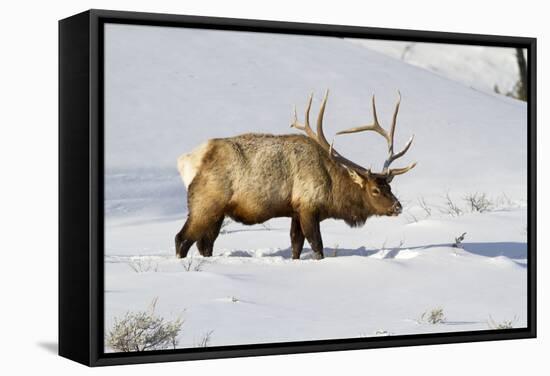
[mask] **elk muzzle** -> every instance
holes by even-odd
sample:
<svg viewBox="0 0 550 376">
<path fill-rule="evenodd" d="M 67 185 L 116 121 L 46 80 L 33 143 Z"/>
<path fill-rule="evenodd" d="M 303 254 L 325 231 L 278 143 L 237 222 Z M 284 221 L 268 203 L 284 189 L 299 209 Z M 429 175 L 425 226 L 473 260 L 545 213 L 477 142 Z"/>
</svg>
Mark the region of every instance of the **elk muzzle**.
<svg viewBox="0 0 550 376">
<path fill-rule="evenodd" d="M 393 205 L 388 211 L 388 215 L 391 216 L 397 216 L 402 213 L 402 206 L 399 201 L 396 201 Z"/>
</svg>

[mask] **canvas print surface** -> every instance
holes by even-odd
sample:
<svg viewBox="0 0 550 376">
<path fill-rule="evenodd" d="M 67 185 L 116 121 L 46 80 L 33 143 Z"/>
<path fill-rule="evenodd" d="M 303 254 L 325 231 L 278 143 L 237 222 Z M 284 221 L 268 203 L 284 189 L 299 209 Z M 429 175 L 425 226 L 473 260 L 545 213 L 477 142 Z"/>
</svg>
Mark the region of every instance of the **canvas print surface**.
<svg viewBox="0 0 550 376">
<path fill-rule="evenodd" d="M 114 24 L 105 24 L 104 38 L 104 294 L 105 352 L 119 352 L 470 331 L 527 327 L 527 108 L 518 61 L 523 52 L 507 48 L 381 41 L 328 37 Z"/>
</svg>

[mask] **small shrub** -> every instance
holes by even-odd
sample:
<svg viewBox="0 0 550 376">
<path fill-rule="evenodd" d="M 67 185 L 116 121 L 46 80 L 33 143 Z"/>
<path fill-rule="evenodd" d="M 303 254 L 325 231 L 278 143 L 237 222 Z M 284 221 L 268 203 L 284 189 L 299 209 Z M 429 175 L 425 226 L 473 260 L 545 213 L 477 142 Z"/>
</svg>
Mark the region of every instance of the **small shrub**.
<svg viewBox="0 0 550 376">
<path fill-rule="evenodd" d="M 406 216 L 408 224 L 417 223 L 418 221 L 418 217 L 417 217 L 413 214 L 409 212 L 410 213 L 406 213 Z"/>
<path fill-rule="evenodd" d="M 462 248 L 462 243 L 465 238 L 465 237 L 467 233 L 465 232 L 461 235 L 455 238 L 455 243 L 453 245 L 454 248 Z"/>
<path fill-rule="evenodd" d="M 445 322 L 445 317 L 444 313 L 443 308 L 438 307 L 424 312 L 421 316 L 419 321 L 421 322 L 425 322 L 431 324 L 439 324 Z"/>
<path fill-rule="evenodd" d="M 130 268 L 137 273 L 152 272 L 150 271 L 157 272 L 158 270 L 158 263 L 154 262 L 150 259 L 136 258 L 132 259 L 130 259 L 127 263 Z"/>
<path fill-rule="evenodd" d="M 429 206 L 424 197 L 420 197 L 419 199 L 418 197 L 418 203 L 421 209 L 425 212 L 426 216 L 426 217 L 430 217 L 432 213 L 432 209 Z"/>
<path fill-rule="evenodd" d="M 214 330 L 209 330 L 211 331 L 206 332 L 200 340 L 195 345 L 195 347 L 207 347 L 209 346 L 211 341 L 212 335 L 214 332 Z"/>
<path fill-rule="evenodd" d="M 493 200 L 493 204 L 494 208 L 505 210 L 508 210 L 513 209 L 518 207 L 518 206 L 509 196 L 504 193 L 501 194 L 501 195 L 497 197 Z"/>
<path fill-rule="evenodd" d="M 443 214 L 447 214 L 451 216 L 455 217 L 459 216 L 463 214 L 463 210 L 457 205 L 455 203 L 452 199 L 449 193 L 448 193 L 444 196 L 445 200 L 444 207 L 440 210 Z"/>
<path fill-rule="evenodd" d="M 163 318 L 156 315 L 154 311 L 157 303 L 156 297 L 146 311 L 128 312 L 121 318 L 115 318 L 114 323 L 109 333 L 106 338 L 106 344 L 114 350 L 124 352 L 155 350 L 171 348 L 175 349 L 177 345 L 177 337 L 183 324 L 183 320 L 180 317 L 173 321 L 167 321 Z"/>
<path fill-rule="evenodd" d="M 500 322 L 496 322 L 490 315 L 487 324 L 490 329 L 498 329 L 496 330 L 505 329 L 510 329 L 514 328 L 515 323 L 517 320 L 517 316 L 516 316 L 511 320 L 504 320 Z"/>
<path fill-rule="evenodd" d="M 186 258 L 181 261 L 181 265 L 183 266 L 184 270 L 189 272 L 192 271 L 196 272 L 200 272 L 202 271 L 204 266 L 207 262 L 205 258 L 198 259 L 190 258 Z"/>
<path fill-rule="evenodd" d="M 471 212 L 477 212 L 481 213 L 489 211 L 493 208 L 493 203 L 490 201 L 485 193 L 475 193 L 473 194 L 469 194 L 464 197 L 464 201 L 468 204 Z"/>
</svg>

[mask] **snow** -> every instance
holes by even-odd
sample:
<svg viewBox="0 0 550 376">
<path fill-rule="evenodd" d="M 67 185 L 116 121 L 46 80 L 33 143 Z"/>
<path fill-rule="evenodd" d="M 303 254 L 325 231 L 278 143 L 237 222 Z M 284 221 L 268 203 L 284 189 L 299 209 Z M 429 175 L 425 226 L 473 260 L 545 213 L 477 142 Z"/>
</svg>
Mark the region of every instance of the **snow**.
<svg viewBox="0 0 550 376">
<path fill-rule="evenodd" d="M 351 42 L 359 44 L 394 58 L 403 60 L 410 64 L 424 68 L 445 77 L 462 83 L 473 88 L 493 94 L 496 86 L 501 93 L 507 93 L 513 90 L 518 80 L 519 74 L 516 58 L 516 52 L 514 48 L 459 45 L 376 40 L 350 39 Z"/>
<path fill-rule="evenodd" d="M 527 325 L 526 189 L 526 106 L 522 102 L 474 89 L 424 69 L 384 55 L 353 41 L 336 38 L 229 32 L 144 26 L 106 25 L 105 112 L 105 312 L 106 328 L 127 311 L 143 310 L 158 296 L 157 313 L 168 319 L 183 317 L 185 321 L 179 340 L 179 347 L 193 347 L 212 330 L 211 346 L 489 329 L 487 321 L 513 320 L 515 328 Z M 396 135 L 397 149 L 414 133 L 415 142 L 401 164 L 419 161 L 415 170 L 395 178 L 391 185 L 404 206 L 403 216 L 371 218 L 363 228 L 353 229 L 336 220 L 321 223 L 326 259 L 313 261 L 307 243 L 301 260 L 290 260 L 289 219 L 276 218 L 263 225 L 245 226 L 233 222 L 225 226 L 215 245 L 214 256 L 204 260 L 193 246 L 188 260 L 176 260 L 173 240 L 186 218 L 186 191 L 176 169 L 176 158 L 210 138 L 250 132 L 291 133 L 289 126 L 294 103 L 302 115 L 308 93 L 314 91 L 314 115 L 325 88 L 331 88 L 325 119 L 326 134 L 331 137 L 337 130 L 371 122 L 370 95 L 376 93 L 379 118 L 383 126 L 388 126 L 399 89 L 403 96 Z M 335 147 L 348 157 L 364 165 L 379 168 L 385 157 L 385 144 L 380 136 L 363 134 L 336 138 Z M 466 209 L 464 194 L 485 192 L 496 205 L 488 212 L 473 213 Z M 419 320 L 423 312 L 442 307 L 447 320 L 437 325 Z M 465 212 L 456 218 L 444 213 L 444 196 L 448 194 Z M 418 200 L 423 197 L 433 211 L 430 216 L 419 206 Z M 454 239 L 466 231 L 462 248 L 453 247 Z M 189 261 L 201 271 L 185 271 Z M 469 67 L 469 59 L 456 60 Z M 476 69 L 485 70 L 484 64 L 475 64 Z"/>
<path fill-rule="evenodd" d="M 147 240 L 139 249 L 124 248 L 123 243 L 106 258 L 106 304 L 109 314 L 106 321 L 109 328 L 113 316 L 120 316 L 130 309 L 145 309 L 148 302 L 158 297 L 158 313 L 167 318 L 184 317 L 185 323 L 179 339 L 181 347 L 193 347 L 205 333 L 213 330 L 211 346 L 373 336 L 381 330 L 394 334 L 465 331 L 488 329 L 489 316 L 496 321 L 515 320 L 515 327 L 526 326 L 526 240 L 517 224 L 525 221 L 525 210 L 518 209 L 500 213 L 470 214 L 454 219 L 441 215 L 409 224 L 401 218 L 388 229 L 386 219 L 374 220 L 363 229 L 350 229 L 338 221 L 325 221 L 322 225 L 326 258 L 320 262 L 311 259 L 311 250 L 306 248 L 301 260 L 292 260 L 288 242 L 289 221 L 285 219 L 271 220 L 268 229 L 258 226 L 246 227 L 234 223 L 217 239 L 215 256 L 205 260 L 198 271 L 186 271 L 184 265 L 189 259 L 181 261 L 174 258 L 169 237 L 181 225 L 181 221 L 167 221 L 152 227 L 146 224 L 120 225 L 110 229 L 108 237 L 118 233 L 118 241 L 139 233 L 138 239 Z M 446 318 L 444 323 L 435 325 L 419 322 L 421 313 L 439 307 L 443 308 Z M 459 231 L 469 233 L 462 249 L 451 247 L 452 240 Z M 135 272 L 128 264 L 137 260 L 148 266 L 141 272 Z M 194 250 L 190 260 L 197 265 L 203 258 Z"/>
</svg>

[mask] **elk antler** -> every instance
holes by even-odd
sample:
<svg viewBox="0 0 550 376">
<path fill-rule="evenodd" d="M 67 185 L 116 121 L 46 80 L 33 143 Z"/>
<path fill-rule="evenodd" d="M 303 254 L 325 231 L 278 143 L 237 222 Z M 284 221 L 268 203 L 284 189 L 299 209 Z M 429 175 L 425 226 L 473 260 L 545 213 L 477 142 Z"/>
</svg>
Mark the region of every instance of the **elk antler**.
<svg viewBox="0 0 550 376">
<path fill-rule="evenodd" d="M 377 132 L 387 140 L 388 144 L 388 157 L 384 163 L 382 174 L 386 175 L 386 180 L 391 181 L 395 175 L 403 174 L 416 166 L 416 162 L 404 168 L 389 169 L 390 164 L 396 159 L 404 155 L 411 146 L 414 136 L 411 137 L 404 148 L 399 153 L 394 153 L 393 148 L 393 142 L 395 129 L 401 98 L 399 91 L 399 99 L 396 105 L 389 134 L 379 124 L 376 110 L 375 97 L 372 97 L 372 102 L 374 122 L 370 125 L 356 127 L 341 131 L 336 133 L 336 135 L 356 133 L 369 130 Z M 294 108 L 294 118 L 291 127 L 304 131 L 307 135 L 318 143 L 322 148 L 328 152 L 331 158 L 345 167 L 367 175 L 371 174 L 371 171 L 347 159 L 334 149 L 333 145 L 334 141 L 330 144 L 327 141 L 322 128 L 323 124 L 323 118 L 329 91 L 327 90 L 321 104 L 317 120 L 317 134 L 313 131 L 309 124 L 309 115 L 312 102 L 313 94 L 310 94 L 306 108 L 304 124 L 298 122 L 296 108 Z"/>
<path fill-rule="evenodd" d="M 297 117 L 296 106 L 294 109 L 294 119 L 291 125 L 291 127 L 305 131 L 308 136 L 313 139 L 319 144 L 327 151 L 330 149 L 330 146 L 324 135 L 323 128 L 322 130 L 324 113 L 328 96 L 329 91 L 327 90 L 323 99 L 319 112 L 317 120 L 317 134 L 311 129 L 309 122 L 309 115 L 312 103 L 313 93 L 309 96 L 305 114 L 305 119 L 304 124 L 299 123 Z"/>
<path fill-rule="evenodd" d="M 321 104 L 317 120 L 317 133 L 314 132 L 310 126 L 309 121 L 309 115 L 312 102 L 313 94 L 310 94 L 306 107 L 304 124 L 298 122 L 296 107 L 294 109 L 294 118 L 290 126 L 291 127 L 304 131 L 308 137 L 312 139 L 319 144 L 322 148 L 328 152 L 332 159 L 344 166 L 366 174 L 370 174 L 369 170 L 345 158 L 333 148 L 333 144 L 329 144 L 323 132 L 323 118 L 329 91 L 327 90 Z"/>
<path fill-rule="evenodd" d="M 389 167 L 393 161 L 403 156 L 409 149 L 414 139 L 414 134 L 409 140 L 401 151 L 397 153 L 394 153 L 394 138 L 395 130 L 401 99 L 401 93 L 398 91 L 399 98 L 395 107 L 392 119 L 392 122 L 389 133 L 379 125 L 376 109 L 375 96 L 372 96 L 373 124 L 351 128 L 336 133 L 336 135 L 356 133 L 366 131 L 373 131 L 381 135 L 387 140 L 388 146 L 388 156 L 384 163 L 382 174 L 387 175 L 388 182 L 392 180 L 394 176 L 406 173 L 408 171 L 416 166 L 416 161 L 407 167 L 391 169 Z"/>
</svg>

